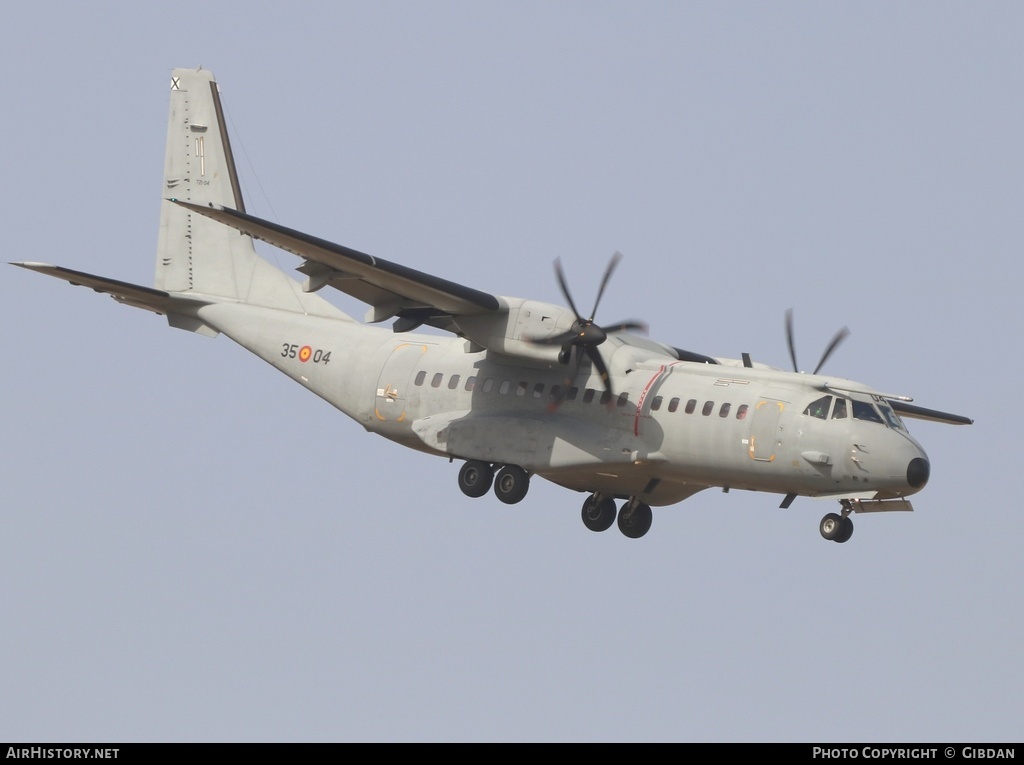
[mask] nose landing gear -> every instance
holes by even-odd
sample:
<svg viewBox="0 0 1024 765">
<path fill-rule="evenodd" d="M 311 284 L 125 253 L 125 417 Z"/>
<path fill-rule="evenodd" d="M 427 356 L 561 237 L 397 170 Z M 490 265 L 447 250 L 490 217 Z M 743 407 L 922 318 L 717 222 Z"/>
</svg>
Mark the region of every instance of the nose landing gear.
<svg viewBox="0 0 1024 765">
<path fill-rule="evenodd" d="M 819 525 L 819 530 L 823 538 L 827 540 L 839 543 L 844 543 L 850 539 L 853 533 L 854 528 L 852 520 L 849 516 L 850 510 L 844 503 L 843 514 L 830 513 L 825 515 L 822 519 Z"/>
</svg>

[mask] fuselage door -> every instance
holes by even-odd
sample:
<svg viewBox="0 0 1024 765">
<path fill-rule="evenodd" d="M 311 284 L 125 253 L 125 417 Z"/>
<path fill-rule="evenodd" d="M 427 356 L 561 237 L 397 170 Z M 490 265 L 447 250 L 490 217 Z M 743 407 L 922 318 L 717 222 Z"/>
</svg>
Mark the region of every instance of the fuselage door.
<svg viewBox="0 0 1024 765">
<path fill-rule="evenodd" d="M 753 460 L 770 462 L 774 460 L 777 441 L 779 421 L 786 402 L 773 399 L 763 398 L 757 403 L 751 422 L 751 432 L 749 442 L 749 454 Z"/>
<path fill-rule="evenodd" d="M 394 349 L 385 363 L 377 383 L 374 414 L 380 422 L 403 422 L 407 416 L 408 389 L 412 381 L 412 373 L 427 350 L 428 345 L 403 343 Z"/>
</svg>

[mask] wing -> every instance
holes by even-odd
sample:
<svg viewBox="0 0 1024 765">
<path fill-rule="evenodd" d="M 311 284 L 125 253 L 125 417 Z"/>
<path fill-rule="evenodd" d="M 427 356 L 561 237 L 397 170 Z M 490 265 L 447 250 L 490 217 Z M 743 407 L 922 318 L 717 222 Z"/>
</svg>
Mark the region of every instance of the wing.
<svg viewBox="0 0 1024 765">
<path fill-rule="evenodd" d="M 902 401 L 889 399 L 888 403 L 902 416 L 912 418 L 948 424 L 973 424 L 973 420 L 965 416 L 939 411 L 909 404 Z"/>
<path fill-rule="evenodd" d="M 379 322 L 397 316 L 396 331 L 407 331 L 424 323 L 450 330 L 452 316 L 471 316 L 504 311 L 505 307 L 496 296 L 394 263 L 270 222 L 240 211 L 217 205 L 202 206 L 171 198 L 169 201 L 301 257 L 305 262 L 297 269 L 308 277 L 304 288 L 308 293 L 329 285 L 371 306 L 366 318 L 369 322 Z"/>
</svg>

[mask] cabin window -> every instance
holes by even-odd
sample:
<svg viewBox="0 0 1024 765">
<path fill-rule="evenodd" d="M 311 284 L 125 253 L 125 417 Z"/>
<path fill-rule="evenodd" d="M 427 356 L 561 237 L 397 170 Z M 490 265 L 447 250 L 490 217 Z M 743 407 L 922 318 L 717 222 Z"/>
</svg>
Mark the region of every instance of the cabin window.
<svg viewBox="0 0 1024 765">
<path fill-rule="evenodd" d="M 805 409 L 803 414 L 812 416 L 821 419 L 827 419 L 833 396 L 824 396 L 810 403 Z"/>
<path fill-rule="evenodd" d="M 743 404 L 738 407 L 736 415 L 736 419 L 741 420 L 745 419 L 749 408 L 747 404 Z"/>
<path fill-rule="evenodd" d="M 591 403 L 595 397 L 596 391 L 593 389 L 587 388 L 584 393 L 583 400 L 584 403 Z"/>
<path fill-rule="evenodd" d="M 538 383 L 534 386 L 533 395 L 534 398 L 539 398 L 542 396 L 544 388 L 545 387 L 543 383 Z"/>
<path fill-rule="evenodd" d="M 609 403 L 611 396 L 610 392 L 607 390 L 603 391 L 599 402 L 603 405 L 607 405 Z"/>
<path fill-rule="evenodd" d="M 680 398 L 674 397 L 669 401 L 668 412 L 673 413 L 677 411 L 680 403 Z"/>
<path fill-rule="evenodd" d="M 663 401 L 663 396 L 656 396 L 652 401 L 651 407 L 651 411 L 657 411 L 661 408 Z"/>
<path fill-rule="evenodd" d="M 883 420 L 871 404 L 867 402 L 855 401 L 852 402 L 853 416 L 855 419 L 875 422 L 882 424 Z"/>
<path fill-rule="evenodd" d="M 520 397 L 525 395 L 529 387 L 528 382 L 524 381 L 520 381 L 517 385 L 515 395 Z"/>
<path fill-rule="evenodd" d="M 490 393 L 493 389 L 495 381 L 494 378 L 487 378 L 484 382 L 481 390 L 485 393 Z"/>
<path fill-rule="evenodd" d="M 576 399 L 579 391 L 578 387 L 574 386 L 569 389 L 566 397 L 568 401 L 572 401 Z"/>
<path fill-rule="evenodd" d="M 709 416 L 712 412 L 714 408 L 714 401 L 706 401 L 702 409 L 702 416 Z"/>
<path fill-rule="evenodd" d="M 425 370 L 420 370 L 417 374 L 413 383 L 417 386 L 422 386 L 425 380 L 426 374 Z"/>
<path fill-rule="evenodd" d="M 508 393 L 511 387 L 511 383 L 509 380 L 505 380 L 500 383 L 498 393 L 504 395 Z"/>
<path fill-rule="evenodd" d="M 458 387 L 460 380 L 460 375 L 456 374 L 450 378 L 448 385 L 448 389 L 454 390 Z"/>
<path fill-rule="evenodd" d="M 628 392 L 623 392 L 618 396 L 617 403 L 617 407 L 623 407 L 627 404 L 628 400 Z"/>
<path fill-rule="evenodd" d="M 692 414 L 695 410 L 697 402 L 695 399 L 690 399 L 687 403 L 684 410 L 686 414 Z"/>
<path fill-rule="evenodd" d="M 561 385 L 556 384 L 551 387 L 549 395 L 549 399 L 552 401 L 557 401 L 560 395 L 562 389 Z"/>
<path fill-rule="evenodd" d="M 847 399 L 837 398 L 835 404 L 832 415 L 832 419 L 844 419 L 848 416 L 847 409 Z"/>
<path fill-rule="evenodd" d="M 731 403 L 723 403 L 720 409 L 719 414 L 720 418 L 724 418 L 728 417 L 731 407 Z"/>
<path fill-rule="evenodd" d="M 464 388 L 467 391 L 471 391 L 475 389 L 476 376 L 471 376 L 467 378 Z"/>
<path fill-rule="evenodd" d="M 435 388 L 439 387 L 443 378 L 443 373 L 437 373 L 432 377 L 431 387 Z"/>
</svg>

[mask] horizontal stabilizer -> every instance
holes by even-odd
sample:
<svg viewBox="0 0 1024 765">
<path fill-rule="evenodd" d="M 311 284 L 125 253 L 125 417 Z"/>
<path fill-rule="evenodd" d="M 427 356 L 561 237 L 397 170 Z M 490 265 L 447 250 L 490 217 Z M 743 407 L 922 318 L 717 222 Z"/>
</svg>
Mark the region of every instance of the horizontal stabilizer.
<svg viewBox="0 0 1024 765">
<path fill-rule="evenodd" d="M 35 262 L 15 262 L 10 264 L 68 281 L 71 285 L 88 287 L 100 293 L 108 294 L 121 303 L 163 314 L 169 313 L 174 300 L 170 294 L 164 291 L 73 270 L 48 264 Z"/>
<path fill-rule="evenodd" d="M 35 262 L 14 262 L 10 264 L 67 281 L 74 286 L 88 287 L 99 293 L 108 294 L 120 303 L 166 316 L 169 324 L 174 327 L 198 333 L 210 337 L 216 336 L 218 331 L 208 326 L 193 314 L 193 309 L 206 305 L 207 301 L 190 296 L 173 295 L 164 291 L 48 264 Z"/>
<path fill-rule="evenodd" d="M 430 308 L 448 315 L 472 315 L 501 310 L 502 304 L 493 295 L 394 263 L 219 205 L 197 205 L 177 199 L 171 199 L 175 204 L 224 224 L 243 233 L 295 254 L 308 262 L 298 269 L 308 274 L 315 289 L 326 283 L 374 307 L 374 320 L 379 321 L 406 311 Z"/>
</svg>

